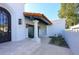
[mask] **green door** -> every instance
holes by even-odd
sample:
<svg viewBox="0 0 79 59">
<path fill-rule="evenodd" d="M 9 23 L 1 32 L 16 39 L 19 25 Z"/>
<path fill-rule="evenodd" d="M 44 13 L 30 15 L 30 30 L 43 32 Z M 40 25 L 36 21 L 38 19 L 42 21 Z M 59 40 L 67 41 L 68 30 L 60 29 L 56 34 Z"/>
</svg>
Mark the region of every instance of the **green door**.
<svg viewBox="0 0 79 59">
<path fill-rule="evenodd" d="M 33 38 L 34 36 L 34 26 L 29 26 L 28 29 L 28 36 L 29 38 Z"/>
<path fill-rule="evenodd" d="M 34 26 L 32 25 L 28 25 L 28 37 L 30 38 L 34 38 Z M 39 35 L 39 26 L 38 28 L 38 37 Z"/>
</svg>

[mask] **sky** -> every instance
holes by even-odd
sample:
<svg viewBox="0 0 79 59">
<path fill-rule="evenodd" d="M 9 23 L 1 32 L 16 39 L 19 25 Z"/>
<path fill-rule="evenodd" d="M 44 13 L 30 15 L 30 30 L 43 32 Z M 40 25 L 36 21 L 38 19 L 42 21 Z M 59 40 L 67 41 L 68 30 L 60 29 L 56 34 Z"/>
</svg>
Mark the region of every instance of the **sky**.
<svg viewBox="0 0 79 59">
<path fill-rule="evenodd" d="M 28 3 L 26 4 L 25 5 L 25 11 L 27 12 L 40 13 L 44 14 L 47 18 L 48 16 L 48 19 L 53 20 L 58 19 L 58 11 L 60 8 L 60 4 L 58 3 Z"/>
</svg>

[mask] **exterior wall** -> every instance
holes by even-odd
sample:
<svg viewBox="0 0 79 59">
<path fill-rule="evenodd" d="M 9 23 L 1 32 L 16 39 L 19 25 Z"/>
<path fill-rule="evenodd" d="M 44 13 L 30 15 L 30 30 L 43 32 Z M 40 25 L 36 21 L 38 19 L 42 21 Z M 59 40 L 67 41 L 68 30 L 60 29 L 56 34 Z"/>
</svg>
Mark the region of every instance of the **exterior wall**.
<svg viewBox="0 0 79 59">
<path fill-rule="evenodd" d="M 75 54 L 79 54 L 79 32 L 67 31 L 65 31 L 64 34 L 65 39 L 73 53 Z"/>
<path fill-rule="evenodd" d="M 26 18 L 25 19 L 25 24 L 29 24 L 34 25 L 32 21 Z M 28 37 L 28 25 L 25 30 L 25 35 L 27 39 Z"/>
<path fill-rule="evenodd" d="M 47 35 L 47 28 L 46 30 L 47 27 L 48 26 L 40 22 L 38 26 L 40 27 L 39 30 L 39 37 L 46 37 Z M 34 25 L 33 20 L 30 20 L 26 18 L 26 24 L 29 24 Z M 28 38 L 28 27 L 26 27 L 26 38 Z"/>
<path fill-rule="evenodd" d="M 24 10 L 24 4 L 22 3 L 0 3 L 0 7 L 2 7 L 6 9 L 10 12 L 11 16 L 11 31 L 12 39 L 10 40 L 15 41 L 26 39 L 25 38 L 25 33 L 24 35 L 25 31 L 25 23 L 23 22 L 25 22 L 23 14 Z M 18 19 L 22 19 L 22 24 L 20 26 L 18 23 Z"/>
<path fill-rule="evenodd" d="M 43 24 L 44 23 L 39 23 L 40 28 L 39 31 L 39 37 L 47 37 L 47 25 Z"/>
<path fill-rule="evenodd" d="M 53 25 L 52 23 L 52 25 L 48 25 L 47 28 L 47 36 L 52 36 L 56 34 L 62 34 L 62 30 L 63 32 L 65 28 L 65 20 L 60 19 L 58 20 L 52 20 Z"/>
</svg>

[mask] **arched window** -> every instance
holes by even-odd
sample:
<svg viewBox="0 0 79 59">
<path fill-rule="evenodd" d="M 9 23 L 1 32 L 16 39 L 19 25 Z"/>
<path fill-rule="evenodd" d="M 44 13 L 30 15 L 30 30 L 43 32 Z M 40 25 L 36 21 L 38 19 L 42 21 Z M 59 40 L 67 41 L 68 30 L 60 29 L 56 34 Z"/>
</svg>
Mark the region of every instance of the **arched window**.
<svg viewBox="0 0 79 59">
<path fill-rule="evenodd" d="M 0 7 L 0 42 L 4 42 L 12 40 L 11 39 L 11 16 L 9 12 L 4 8 Z"/>
</svg>

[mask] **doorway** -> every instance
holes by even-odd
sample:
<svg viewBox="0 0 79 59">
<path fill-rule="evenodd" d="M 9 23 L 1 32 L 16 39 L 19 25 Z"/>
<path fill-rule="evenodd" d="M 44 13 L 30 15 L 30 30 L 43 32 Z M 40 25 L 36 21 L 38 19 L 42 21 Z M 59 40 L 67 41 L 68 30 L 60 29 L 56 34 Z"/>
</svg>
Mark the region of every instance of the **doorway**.
<svg viewBox="0 0 79 59">
<path fill-rule="evenodd" d="M 0 43 L 4 42 L 11 41 L 11 16 L 9 12 L 4 8 L 0 7 Z"/>
</svg>

